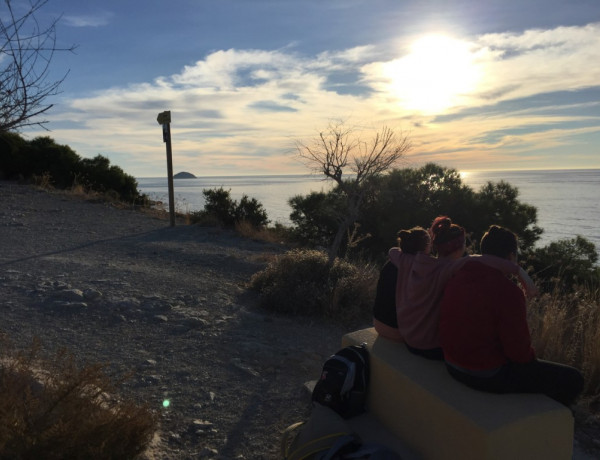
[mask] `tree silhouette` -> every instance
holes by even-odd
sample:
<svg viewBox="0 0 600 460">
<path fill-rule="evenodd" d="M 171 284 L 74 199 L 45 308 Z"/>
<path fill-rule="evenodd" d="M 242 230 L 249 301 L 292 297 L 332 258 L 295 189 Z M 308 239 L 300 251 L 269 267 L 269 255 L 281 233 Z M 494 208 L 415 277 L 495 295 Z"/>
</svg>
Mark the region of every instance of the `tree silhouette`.
<svg viewBox="0 0 600 460">
<path fill-rule="evenodd" d="M 312 169 L 323 174 L 328 179 L 334 181 L 339 192 L 345 197 L 346 205 L 343 215 L 336 216 L 339 223 L 334 239 L 328 250 L 330 264 L 339 254 L 345 236 L 351 245 L 353 239 L 359 238 L 356 231 L 356 227 L 352 228 L 360 214 L 361 207 L 374 186 L 374 180 L 390 170 L 412 146 L 407 136 L 402 134 L 398 135 L 390 128 L 384 127 L 377 132 L 367 141 L 362 140 L 354 129 L 346 127 L 342 122 L 332 123 L 309 144 L 302 142 L 297 143 L 298 156 Z"/>
</svg>

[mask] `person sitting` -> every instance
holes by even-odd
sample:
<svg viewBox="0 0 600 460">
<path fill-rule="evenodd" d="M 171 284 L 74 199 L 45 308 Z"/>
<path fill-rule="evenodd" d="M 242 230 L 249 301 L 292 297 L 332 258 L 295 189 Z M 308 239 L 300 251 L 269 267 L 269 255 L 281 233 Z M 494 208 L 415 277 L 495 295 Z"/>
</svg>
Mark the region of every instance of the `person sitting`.
<svg viewBox="0 0 600 460">
<path fill-rule="evenodd" d="M 530 292 L 535 292 L 535 287 L 529 277 L 517 264 L 492 255 L 463 257 L 465 250 L 465 229 L 451 222 L 448 216 L 440 216 L 434 220 L 429 232 L 432 242 L 432 247 L 438 254 L 437 258 L 433 257 L 427 252 L 419 252 L 415 254 L 405 254 L 401 248 L 391 248 L 389 252 L 390 261 L 398 268 L 396 295 L 396 310 L 399 332 L 410 352 L 429 359 L 444 360 L 439 338 L 439 304 L 446 282 L 469 260 L 474 258 L 507 274 L 517 274 Z"/>
<path fill-rule="evenodd" d="M 396 292 L 398 269 L 389 259 L 381 269 L 377 285 L 376 295 L 373 310 L 373 325 L 379 335 L 398 342 L 402 342 L 403 338 L 398 329 L 398 325 L 396 313 Z M 408 230 L 400 230 L 398 233 L 398 244 L 403 254 L 413 254 L 422 253 L 429 254 L 431 247 L 431 240 L 427 231 L 421 227 L 415 227 Z"/>
<path fill-rule="evenodd" d="M 448 372 L 457 380 L 474 389 L 495 393 L 542 393 L 568 406 L 573 403 L 583 388 L 583 377 L 576 368 L 537 359 L 532 345 L 526 317 L 526 302 L 522 291 L 498 269 L 471 260 L 463 266 L 447 284 L 441 303 L 440 326 L 440 337 Z M 480 241 L 482 254 L 494 255 L 516 263 L 518 242 L 516 235 L 506 228 L 491 226 Z"/>
</svg>

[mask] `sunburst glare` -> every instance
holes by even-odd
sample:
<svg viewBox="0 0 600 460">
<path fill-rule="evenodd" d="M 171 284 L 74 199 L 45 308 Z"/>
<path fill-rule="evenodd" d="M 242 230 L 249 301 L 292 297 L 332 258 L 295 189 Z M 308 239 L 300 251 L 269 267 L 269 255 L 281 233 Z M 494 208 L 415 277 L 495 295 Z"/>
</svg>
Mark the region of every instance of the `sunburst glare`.
<svg viewBox="0 0 600 460">
<path fill-rule="evenodd" d="M 387 63 L 383 68 L 384 77 L 388 79 L 390 93 L 399 100 L 399 104 L 404 108 L 428 114 L 441 113 L 451 107 L 459 105 L 462 98 L 475 89 L 480 78 L 480 73 L 475 63 L 475 57 L 468 43 L 442 35 L 427 35 L 413 43 L 410 53 L 404 57 Z"/>
</svg>

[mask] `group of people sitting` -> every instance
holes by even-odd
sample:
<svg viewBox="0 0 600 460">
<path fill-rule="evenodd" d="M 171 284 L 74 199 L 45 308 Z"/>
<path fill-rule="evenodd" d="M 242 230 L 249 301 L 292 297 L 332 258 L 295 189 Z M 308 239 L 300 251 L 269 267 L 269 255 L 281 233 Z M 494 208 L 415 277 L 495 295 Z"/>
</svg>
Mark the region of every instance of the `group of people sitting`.
<svg viewBox="0 0 600 460">
<path fill-rule="evenodd" d="M 465 256 L 465 229 L 455 224 L 446 215 L 435 219 L 429 230 L 419 227 L 399 231 L 398 236 L 399 247 L 390 248 L 388 261 L 381 270 L 374 307 L 374 326 L 379 335 L 403 343 L 411 353 L 433 360 L 444 360 L 450 376 L 472 388 L 495 393 L 543 393 L 569 407 L 583 390 L 583 377 L 577 369 L 565 365 L 536 359 L 527 322 L 526 299 L 535 296 L 538 292 L 532 280 L 517 263 L 518 245 L 517 235 L 505 228 L 493 224 L 482 238 L 480 246 L 482 255 Z"/>
</svg>

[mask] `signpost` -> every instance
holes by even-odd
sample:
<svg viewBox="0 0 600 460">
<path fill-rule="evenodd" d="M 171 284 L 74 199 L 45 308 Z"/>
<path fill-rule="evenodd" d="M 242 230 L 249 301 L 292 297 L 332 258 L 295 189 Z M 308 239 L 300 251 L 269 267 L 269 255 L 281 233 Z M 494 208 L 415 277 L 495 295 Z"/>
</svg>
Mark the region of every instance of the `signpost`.
<svg viewBox="0 0 600 460">
<path fill-rule="evenodd" d="M 168 181 L 169 206 L 170 220 L 170 225 L 175 227 L 175 211 L 174 196 L 173 173 L 172 157 L 171 138 L 170 130 L 171 116 L 171 111 L 165 111 L 158 114 L 157 122 L 162 125 L 163 131 L 163 140 L 166 144 L 167 163 Z"/>
</svg>

